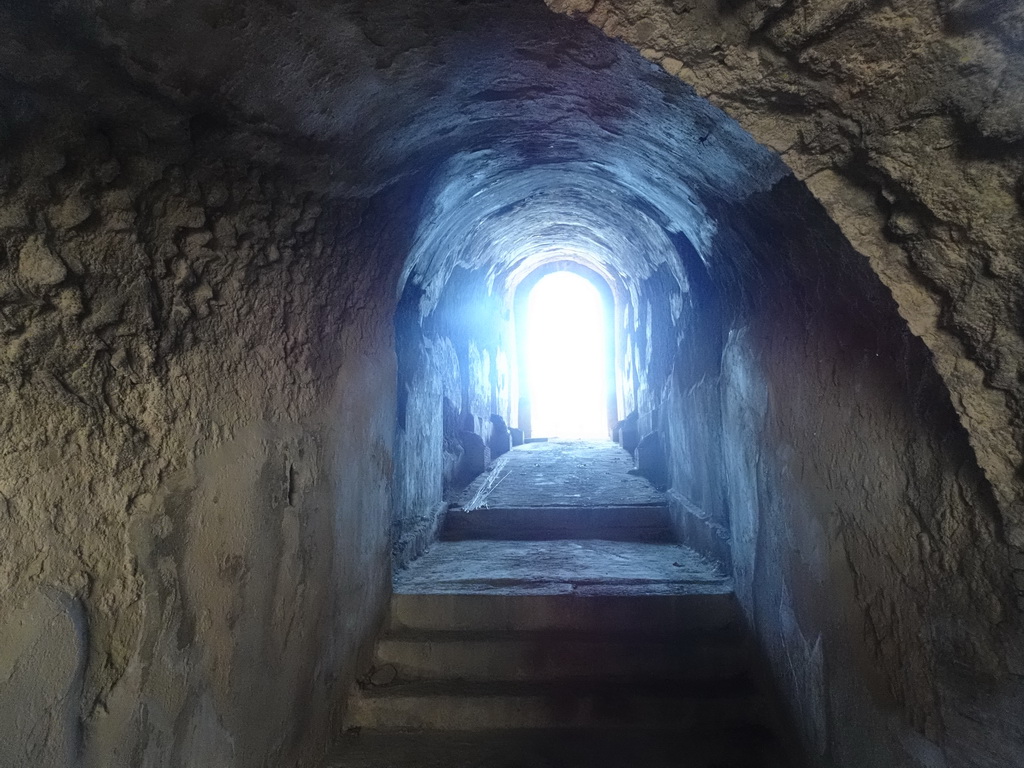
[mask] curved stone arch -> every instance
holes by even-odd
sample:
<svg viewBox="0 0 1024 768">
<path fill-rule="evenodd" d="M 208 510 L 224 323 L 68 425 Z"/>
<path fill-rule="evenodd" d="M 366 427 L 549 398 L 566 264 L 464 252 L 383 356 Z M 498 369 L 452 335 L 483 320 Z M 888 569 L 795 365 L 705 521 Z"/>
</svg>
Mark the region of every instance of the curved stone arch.
<svg viewBox="0 0 1024 768">
<path fill-rule="evenodd" d="M 623 300 L 623 291 L 617 286 L 613 277 L 597 263 L 586 263 L 581 260 L 551 259 L 535 266 L 526 274 L 518 275 L 516 280 L 510 282 L 507 288 L 513 303 L 513 315 L 515 319 L 517 376 L 519 389 L 519 412 L 521 424 L 526 414 L 524 431 L 528 431 L 530 409 L 526 384 L 527 368 L 525 355 L 526 329 L 525 319 L 530 294 L 542 279 L 557 272 L 569 272 L 581 278 L 594 287 L 600 296 L 605 320 L 605 354 L 607 399 L 607 413 L 610 426 L 618 419 L 618 392 L 620 385 L 617 379 L 614 363 L 616 357 L 615 318 L 616 304 Z"/>
<path fill-rule="evenodd" d="M 1024 254 L 1024 74 L 1024 9 L 1007 5 L 997 19 L 952 3 L 944 8 L 922 0 L 906 0 L 883 7 L 856 0 L 722 3 L 711 0 L 544 0 L 553 11 L 582 18 L 632 46 L 731 116 L 758 141 L 777 151 L 798 179 L 802 180 L 893 295 L 910 330 L 927 344 L 1002 511 L 1007 538 L 1018 549 L 1024 549 L 1024 376 L 1024 344 L 1017 319 L 1024 278 L 1019 267 Z"/>
</svg>

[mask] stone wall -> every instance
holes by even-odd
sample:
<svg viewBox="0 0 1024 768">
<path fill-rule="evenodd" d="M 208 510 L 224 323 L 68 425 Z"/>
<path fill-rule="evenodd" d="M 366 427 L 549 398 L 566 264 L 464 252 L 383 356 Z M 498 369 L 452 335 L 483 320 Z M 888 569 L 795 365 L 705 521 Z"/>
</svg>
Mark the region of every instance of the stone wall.
<svg viewBox="0 0 1024 768">
<path fill-rule="evenodd" d="M 744 210 L 717 212 L 732 225 L 716 244 L 710 263 L 728 252 L 732 267 L 707 276 L 718 296 L 703 290 L 700 265 L 680 250 L 694 285 L 665 420 L 671 439 L 674 492 L 692 541 L 718 555 L 727 530 L 736 588 L 815 766 L 1021 766 L 1019 708 L 1024 700 L 1022 622 L 1015 600 L 1011 556 L 999 509 L 923 343 L 909 333 L 885 289 L 833 226 L 790 215 L 794 206 L 778 201 L 800 199 L 796 181 L 787 181 L 772 194 L 749 200 Z"/>
<path fill-rule="evenodd" d="M 396 565 L 402 566 L 420 554 L 435 539 L 449 500 L 489 465 L 494 449 L 492 415 L 497 415 L 506 425 L 514 426 L 511 388 L 514 333 L 510 322 L 511 300 L 492 293 L 484 272 L 459 269 L 446 281 L 436 305 L 424 301 L 424 294 L 413 278 L 406 285 L 396 318 L 399 372 L 398 425 L 396 434 L 395 517 L 393 540 Z"/>
<path fill-rule="evenodd" d="M 141 131 L 81 124 L 63 126 L 56 112 L 49 130 L 34 122 L 9 135 L 0 160 L 0 332 L 2 336 L 0 434 L 0 764 L 46 766 L 289 766 L 320 752 L 352 678 L 358 654 L 376 630 L 388 589 L 395 360 L 391 330 L 395 253 L 407 247 L 383 231 L 380 207 L 374 201 L 321 200 L 315 166 L 281 169 L 215 140 L 154 140 Z"/>
<path fill-rule="evenodd" d="M 1024 8 L 1014 2 L 904 0 L 883 4 L 844 0 L 742 0 L 735 2 L 648 0 L 546 0 L 552 9 L 581 17 L 636 47 L 738 121 L 756 139 L 775 150 L 820 201 L 854 247 L 865 256 L 897 302 L 901 316 L 929 348 L 980 463 L 994 489 L 1009 540 L 1024 557 L 1024 380 L 1020 369 L 1024 348 L 1019 319 L 1024 273 L 1019 268 L 1024 250 Z M 705 146 L 717 141 L 713 131 L 703 138 Z"/>
</svg>

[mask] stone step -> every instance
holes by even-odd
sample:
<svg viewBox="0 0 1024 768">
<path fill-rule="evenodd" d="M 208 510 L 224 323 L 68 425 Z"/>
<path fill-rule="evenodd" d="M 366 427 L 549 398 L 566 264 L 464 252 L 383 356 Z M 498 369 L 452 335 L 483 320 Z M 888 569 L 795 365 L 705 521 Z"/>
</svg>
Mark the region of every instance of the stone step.
<svg viewBox="0 0 1024 768">
<path fill-rule="evenodd" d="M 682 683 L 667 680 L 658 684 L 604 683 L 590 685 L 576 681 L 551 683 L 480 683 L 437 681 L 402 683 L 356 690 L 350 700 L 347 725 L 355 728 L 457 731 L 581 728 L 670 728 L 685 732 L 725 726 L 756 726 L 764 720 L 766 704 L 745 677 L 733 680 L 704 683 Z"/>
<path fill-rule="evenodd" d="M 492 593 L 488 594 L 396 594 L 392 597 L 387 629 L 389 634 L 443 631 L 469 632 L 520 631 L 594 633 L 628 633 L 636 638 L 689 634 L 707 631 L 737 629 L 743 626 L 742 613 L 734 594 L 726 583 L 691 584 L 671 594 L 655 594 L 611 593 L 607 586 L 596 585 L 591 592 L 582 587 L 567 594 Z"/>
<path fill-rule="evenodd" d="M 597 507 L 532 507 L 480 509 L 469 510 L 453 509 L 448 511 L 441 532 L 441 540 L 454 541 L 481 539 L 516 540 L 598 539 L 616 541 L 670 542 L 675 540 L 667 505 L 650 505 Z"/>
<path fill-rule="evenodd" d="M 690 549 L 679 544 L 566 539 L 537 541 L 481 540 L 447 541 L 438 543 L 406 568 L 395 573 L 394 588 L 397 593 L 424 594 L 428 593 L 567 594 L 575 592 L 599 594 L 673 594 L 690 592 L 695 587 L 720 589 L 727 581 L 712 564 Z"/>
<path fill-rule="evenodd" d="M 374 665 L 376 669 L 393 670 L 399 680 L 409 681 L 437 679 L 480 681 L 508 681 L 590 679 L 619 680 L 719 680 L 737 677 L 748 671 L 748 650 L 735 632 L 720 631 L 683 638 L 638 639 L 634 637 L 589 636 L 543 633 L 490 633 L 478 634 L 443 632 L 386 636 L 378 642 Z"/>
<path fill-rule="evenodd" d="M 367 729 L 346 734 L 328 759 L 328 768 L 552 768 L 556 766 L 597 768 L 784 768 L 789 765 L 769 732 L 755 727 L 728 728 L 720 726 L 682 737 L 677 730 L 640 729 L 636 731 L 540 730 L 421 733 L 405 733 Z"/>
</svg>

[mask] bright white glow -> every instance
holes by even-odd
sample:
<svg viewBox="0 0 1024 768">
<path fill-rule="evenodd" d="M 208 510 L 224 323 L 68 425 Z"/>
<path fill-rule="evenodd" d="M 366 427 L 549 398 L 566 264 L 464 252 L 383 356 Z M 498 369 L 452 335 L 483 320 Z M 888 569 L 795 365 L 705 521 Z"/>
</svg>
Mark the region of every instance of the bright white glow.
<svg viewBox="0 0 1024 768">
<path fill-rule="evenodd" d="M 605 309 L 598 289 L 587 280 L 571 272 L 555 272 L 541 278 L 530 292 L 527 304 L 526 364 L 530 391 L 532 436 L 537 437 L 590 438 L 608 436 L 607 406 Z"/>
</svg>

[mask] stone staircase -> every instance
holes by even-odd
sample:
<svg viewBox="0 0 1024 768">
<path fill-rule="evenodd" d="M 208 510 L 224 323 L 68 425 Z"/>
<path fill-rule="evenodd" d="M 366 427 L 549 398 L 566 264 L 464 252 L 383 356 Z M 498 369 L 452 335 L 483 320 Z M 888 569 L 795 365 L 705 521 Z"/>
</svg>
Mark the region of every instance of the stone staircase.
<svg viewBox="0 0 1024 768">
<path fill-rule="evenodd" d="M 747 654 L 726 595 L 656 596 L 636 606 L 637 597 L 552 595 L 458 596 L 399 595 L 394 602 L 392 620 L 377 649 L 374 673 L 358 691 L 350 709 L 351 724 L 357 727 L 378 729 L 483 730 L 501 728 L 709 728 L 725 724 L 748 725 L 763 703 L 747 677 Z M 452 616 L 451 625 L 437 621 L 440 616 Z"/>
<path fill-rule="evenodd" d="M 618 541 L 675 542 L 669 523 L 668 509 L 663 504 L 642 505 L 596 507 L 508 507 L 465 510 L 456 508 L 448 516 L 441 532 L 441 540 L 452 541 L 481 539 L 486 540 L 549 540 L 585 538 Z"/>
<path fill-rule="evenodd" d="M 723 768 L 779 768 L 790 766 L 776 740 L 773 708 L 755 681 L 744 623 L 729 580 L 687 548 L 671 542 L 667 510 L 648 503 L 639 516 L 633 508 L 514 508 L 450 512 L 441 541 L 396 577 L 388 622 L 376 648 L 373 666 L 350 698 L 346 733 L 330 765 L 363 768 L 415 766 L 493 768 L 573 766 Z M 637 522 L 635 540 L 626 533 Z"/>
</svg>

